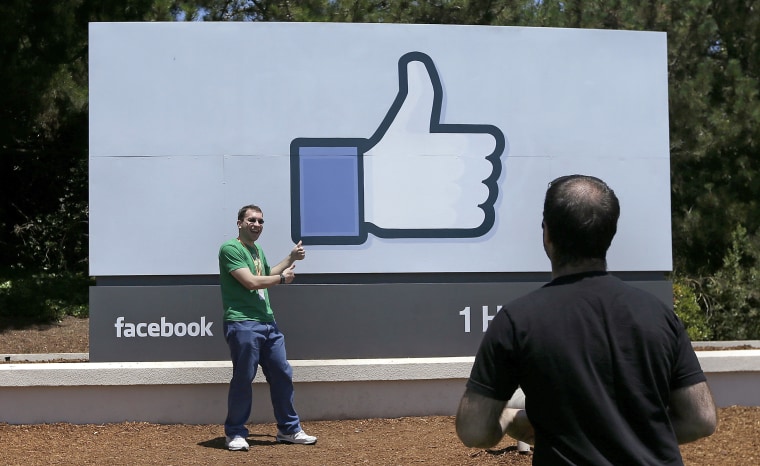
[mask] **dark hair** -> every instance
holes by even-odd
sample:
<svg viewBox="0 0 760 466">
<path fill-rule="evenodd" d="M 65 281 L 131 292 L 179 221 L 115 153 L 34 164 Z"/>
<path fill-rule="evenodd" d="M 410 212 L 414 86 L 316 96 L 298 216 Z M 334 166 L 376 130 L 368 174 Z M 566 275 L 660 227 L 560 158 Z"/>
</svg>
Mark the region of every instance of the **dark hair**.
<svg viewBox="0 0 760 466">
<path fill-rule="evenodd" d="M 263 213 L 260 207 L 259 207 L 255 205 L 247 205 L 242 207 L 241 207 L 239 211 L 238 212 L 238 220 L 241 221 L 245 218 L 245 215 L 248 210 L 252 210 L 256 212 Z"/>
<path fill-rule="evenodd" d="M 548 230 L 549 237 L 554 247 L 554 262 L 560 266 L 569 265 L 590 259 L 606 260 L 606 254 L 616 232 L 620 209 L 619 202 L 613 190 L 601 180 L 592 176 L 578 175 L 571 175 L 558 178 L 551 182 L 548 187 L 544 204 L 543 217 L 544 225 Z"/>
</svg>

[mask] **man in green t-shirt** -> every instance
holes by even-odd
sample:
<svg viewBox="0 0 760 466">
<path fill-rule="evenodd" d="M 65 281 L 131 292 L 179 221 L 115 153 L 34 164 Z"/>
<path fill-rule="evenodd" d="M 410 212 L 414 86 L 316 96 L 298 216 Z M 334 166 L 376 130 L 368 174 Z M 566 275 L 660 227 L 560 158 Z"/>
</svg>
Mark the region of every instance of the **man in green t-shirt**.
<svg viewBox="0 0 760 466">
<path fill-rule="evenodd" d="M 231 450 L 247 450 L 249 446 L 246 440 L 248 431 L 245 425 L 250 415 L 252 404 L 252 382 L 260 364 L 270 386 L 271 399 L 278 428 L 277 441 L 281 443 L 314 444 L 318 438 L 306 434 L 301 427 L 299 417 L 293 405 L 294 393 L 292 378 L 292 369 L 287 359 L 283 334 L 279 331 L 271 308 L 267 289 L 275 285 L 291 283 L 294 278 L 295 261 L 304 259 L 305 251 L 301 242 L 294 246 L 287 257 L 273 267 L 269 266 L 263 251 L 256 243 L 263 230 L 264 222 L 262 210 L 256 205 L 246 205 L 239 210 L 237 223 L 239 234 L 237 238 L 227 241 L 220 247 L 219 256 L 220 280 L 224 317 L 223 327 L 225 338 L 229 346 L 233 367 L 228 396 L 228 411 L 224 426 L 227 448 Z"/>
</svg>

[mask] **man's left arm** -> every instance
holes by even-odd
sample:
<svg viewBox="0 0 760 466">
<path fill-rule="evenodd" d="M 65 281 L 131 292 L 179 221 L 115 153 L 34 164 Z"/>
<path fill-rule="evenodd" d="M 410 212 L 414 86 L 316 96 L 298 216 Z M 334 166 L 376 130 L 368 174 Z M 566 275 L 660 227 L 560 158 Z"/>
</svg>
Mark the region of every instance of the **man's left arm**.
<svg viewBox="0 0 760 466">
<path fill-rule="evenodd" d="M 711 390 L 705 381 L 671 391 L 669 414 L 679 444 L 688 443 L 713 434 L 717 428 L 718 420 L 717 408 Z"/>
<path fill-rule="evenodd" d="M 498 444 L 505 434 L 517 440 L 530 444 L 534 444 L 534 430 L 528 419 L 524 409 L 507 408 L 507 401 L 499 400 L 487 397 L 467 388 L 460 402 L 455 421 L 457 434 L 463 444 L 469 447 L 488 448 Z"/>
</svg>

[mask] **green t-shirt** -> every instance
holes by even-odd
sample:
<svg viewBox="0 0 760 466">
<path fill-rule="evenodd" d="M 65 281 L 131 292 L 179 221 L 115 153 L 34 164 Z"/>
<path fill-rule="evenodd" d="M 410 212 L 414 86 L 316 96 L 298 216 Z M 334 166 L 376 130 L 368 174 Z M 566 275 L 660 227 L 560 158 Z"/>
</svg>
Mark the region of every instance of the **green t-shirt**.
<svg viewBox="0 0 760 466">
<path fill-rule="evenodd" d="M 252 320 L 262 322 L 274 322 L 274 316 L 269 301 L 268 291 L 266 289 L 248 290 L 231 275 L 231 271 L 242 268 L 248 268 L 255 275 L 270 275 L 270 269 L 263 252 L 256 244 L 255 248 L 249 248 L 235 238 L 226 242 L 220 247 L 219 256 L 220 282 L 225 321 L 235 321 Z M 260 270 L 258 274 L 254 258 L 257 253 L 260 260 Z"/>
</svg>

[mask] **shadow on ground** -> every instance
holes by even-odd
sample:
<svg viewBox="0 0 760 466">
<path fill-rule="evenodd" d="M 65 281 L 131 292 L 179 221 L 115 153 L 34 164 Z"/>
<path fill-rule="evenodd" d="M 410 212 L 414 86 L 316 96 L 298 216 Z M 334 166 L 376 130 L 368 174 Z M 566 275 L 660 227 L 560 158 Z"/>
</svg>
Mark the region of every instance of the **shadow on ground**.
<svg viewBox="0 0 760 466">
<path fill-rule="evenodd" d="M 274 436 L 265 434 L 249 434 L 247 441 L 251 447 L 260 446 L 272 446 L 277 445 L 276 439 Z M 226 450 L 225 441 L 225 437 L 218 437 L 213 439 L 200 442 L 197 443 L 197 445 L 208 448 Z"/>
</svg>

